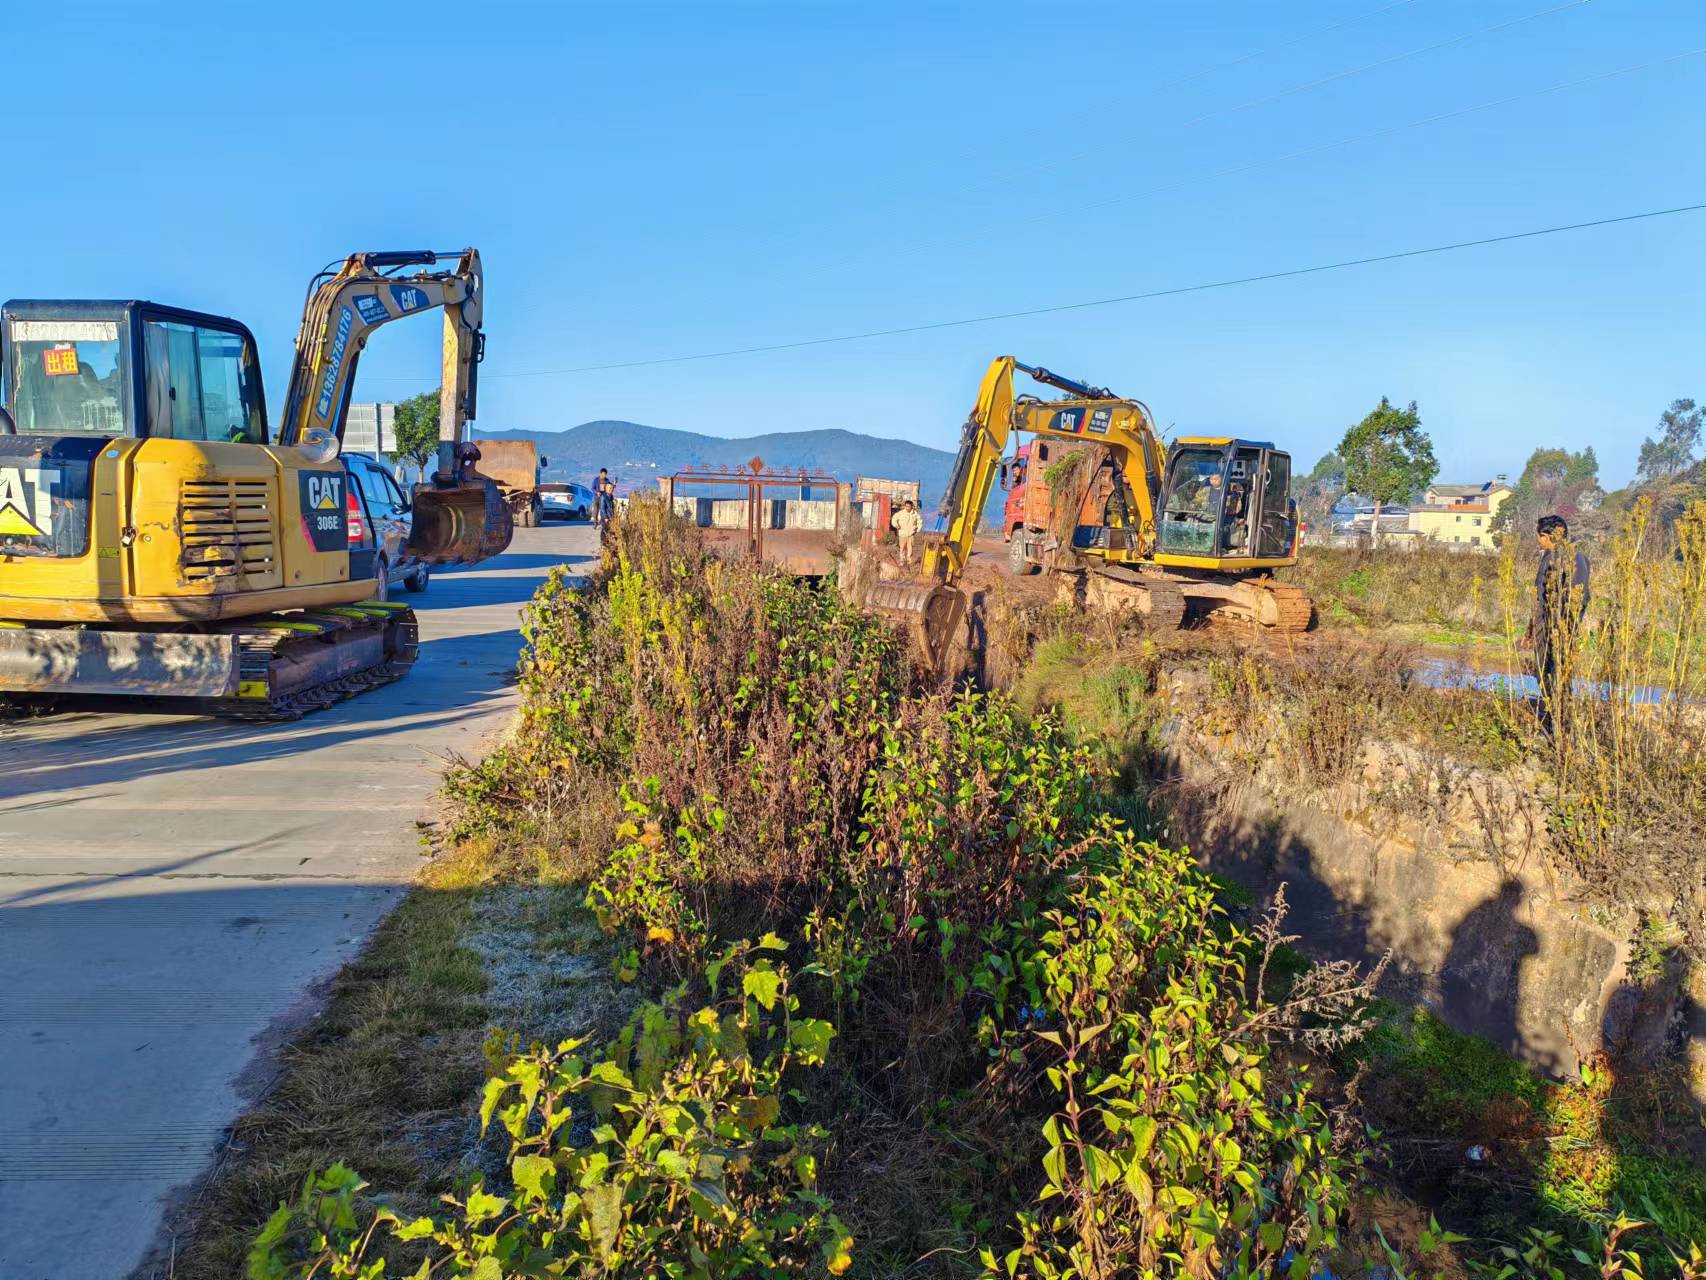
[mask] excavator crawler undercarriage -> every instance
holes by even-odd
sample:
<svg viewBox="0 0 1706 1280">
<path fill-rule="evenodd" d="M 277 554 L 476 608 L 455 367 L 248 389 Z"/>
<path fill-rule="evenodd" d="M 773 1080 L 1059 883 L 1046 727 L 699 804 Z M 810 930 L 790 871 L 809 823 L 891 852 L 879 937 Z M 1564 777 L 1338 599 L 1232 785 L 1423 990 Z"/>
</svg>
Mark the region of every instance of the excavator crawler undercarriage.
<svg viewBox="0 0 1706 1280">
<path fill-rule="evenodd" d="M 403 676 L 414 662 L 419 645 L 415 612 L 406 605 L 368 600 L 352 605 L 251 617 L 194 631 L 25 626 L 0 630 L 0 689 L 23 704 L 70 695 L 126 696 L 163 699 L 163 705 L 192 699 L 198 709 L 228 717 L 265 720 L 291 719 Z"/>
</svg>

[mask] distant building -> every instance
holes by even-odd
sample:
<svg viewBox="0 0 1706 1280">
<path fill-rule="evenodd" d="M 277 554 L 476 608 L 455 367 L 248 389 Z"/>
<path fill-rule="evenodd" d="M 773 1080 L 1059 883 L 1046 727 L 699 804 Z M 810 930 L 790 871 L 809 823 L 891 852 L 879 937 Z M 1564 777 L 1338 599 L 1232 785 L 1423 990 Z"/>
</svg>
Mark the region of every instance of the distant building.
<svg viewBox="0 0 1706 1280">
<path fill-rule="evenodd" d="M 396 452 L 395 418 L 396 404 L 392 402 L 376 403 L 351 403 L 348 409 L 342 449 L 351 452 L 392 455 Z"/>
<path fill-rule="evenodd" d="M 1492 503 L 1495 507 L 1515 491 L 1508 483 L 1506 475 L 1500 474 L 1490 480 L 1475 484 L 1432 484 L 1424 491 L 1423 502 L 1429 505 L 1450 505 L 1458 503 Z"/>
<path fill-rule="evenodd" d="M 888 494 L 896 505 L 908 499 L 921 506 L 921 482 L 917 480 L 895 480 L 861 476 L 856 477 L 853 500 L 857 503 L 866 502 L 878 494 Z"/>
<path fill-rule="evenodd" d="M 1410 508 L 1409 528 L 1419 537 L 1432 542 L 1467 550 L 1490 551 L 1495 547 L 1491 525 L 1501 506 L 1514 492 L 1503 476 L 1478 484 L 1438 484 L 1430 486 L 1424 496 L 1425 501 Z"/>
<path fill-rule="evenodd" d="M 1342 496 L 1331 510 L 1329 543 L 1335 545 L 1354 545 L 1370 541 L 1373 535 L 1374 517 L 1374 502 L 1370 499 L 1353 492 Z M 1395 537 L 1401 540 L 1409 536 L 1409 508 L 1402 504 L 1386 503 L 1381 506 L 1379 524 L 1379 537 L 1382 542 Z"/>
</svg>

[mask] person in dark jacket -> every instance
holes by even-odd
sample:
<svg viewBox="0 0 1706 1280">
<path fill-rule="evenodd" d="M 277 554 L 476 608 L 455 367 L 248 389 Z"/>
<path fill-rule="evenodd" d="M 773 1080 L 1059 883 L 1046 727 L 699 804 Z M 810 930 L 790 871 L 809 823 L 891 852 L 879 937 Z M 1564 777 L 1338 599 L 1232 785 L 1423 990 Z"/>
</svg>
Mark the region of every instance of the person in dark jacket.
<svg viewBox="0 0 1706 1280">
<path fill-rule="evenodd" d="M 1567 521 L 1552 513 L 1537 520 L 1537 539 L 1542 553 L 1537 571 L 1535 609 L 1521 646 L 1535 654 L 1535 671 L 1540 688 L 1541 716 L 1546 731 L 1553 732 L 1562 701 L 1565 659 L 1572 651 L 1589 600 L 1590 566 L 1587 556 L 1569 543 Z"/>
<path fill-rule="evenodd" d="M 596 525 L 602 527 L 614 518 L 616 487 L 606 468 L 600 468 L 593 485 L 594 501 L 594 521 Z"/>
</svg>

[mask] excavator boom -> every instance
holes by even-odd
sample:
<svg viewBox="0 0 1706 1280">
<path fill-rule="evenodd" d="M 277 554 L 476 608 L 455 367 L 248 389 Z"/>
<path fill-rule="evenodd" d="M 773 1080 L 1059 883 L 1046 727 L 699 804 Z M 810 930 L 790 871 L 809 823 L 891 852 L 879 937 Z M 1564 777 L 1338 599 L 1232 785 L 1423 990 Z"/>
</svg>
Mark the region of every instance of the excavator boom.
<svg viewBox="0 0 1706 1280">
<path fill-rule="evenodd" d="M 440 436 L 436 470 L 415 492 L 411 554 L 430 563 L 473 563 L 501 553 L 513 537 L 513 519 L 495 484 L 474 469 L 479 453 L 467 440 L 467 425 L 476 415 L 478 365 L 483 356 L 483 280 L 479 253 L 471 248 L 448 253 L 423 250 L 356 253 L 311 281 L 296 348 L 278 443 L 295 446 L 326 435 L 341 441 L 358 363 L 371 331 L 396 320 L 438 307 L 444 312 L 439 424 Z M 410 266 L 426 269 L 405 275 Z M 455 265 L 437 270 L 443 260 Z"/>
<path fill-rule="evenodd" d="M 971 555 L 979 524 L 1010 436 L 1015 430 L 1102 443 L 1113 454 L 1118 472 L 1138 511 L 1132 515 L 1154 535 L 1154 500 L 1165 457 L 1148 410 L 1141 402 L 1117 397 L 1109 391 L 1057 375 L 1039 366 L 1029 366 L 1010 356 L 1000 356 L 986 370 L 975 404 L 963 427 L 959 452 L 939 513 L 945 525 L 942 540 L 925 551 L 926 575 L 947 586 L 957 581 Z M 1072 399 L 1049 401 L 1014 394 L 1013 372 L 1022 371 L 1040 383 L 1066 392 Z"/>
</svg>

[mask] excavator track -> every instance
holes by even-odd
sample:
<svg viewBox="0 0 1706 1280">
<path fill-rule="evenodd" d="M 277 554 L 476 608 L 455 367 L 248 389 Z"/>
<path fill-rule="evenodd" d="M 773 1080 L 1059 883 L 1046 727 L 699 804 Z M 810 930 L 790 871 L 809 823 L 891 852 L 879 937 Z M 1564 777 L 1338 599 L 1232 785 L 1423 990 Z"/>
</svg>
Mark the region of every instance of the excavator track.
<svg viewBox="0 0 1706 1280">
<path fill-rule="evenodd" d="M 1114 565 L 1099 564 L 1083 570 L 1062 575 L 1061 595 L 1073 603 L 1111 614 L 1130 613 L 1140 617 L 1150 628 L 1167 631 L 1176 630 L 1185 625 L 1188 602 L 1178 583 L 1161 574 Z"/>
<path fill-rule="evenodd" d="M 418 652 L 418 621 L 413 610 L 403 605 L 372 601 L 350 606 L 249 619 L 229 629 L 239 639 L 240 697 L 214 700 L 209 707 L 220 717 L 250 721 L 289 721 L 401 678 L 412 667 Z"/>
<path fill-rule="evenodd" d="M 1313 620 L 1314 612 L 1312 600 L 1302 589 L 1294 584 L 1265 580 L 1249 584 L 1259 591 L 1264 599 L 1259 609 L 1259 623 L 1266 629 L 1281 633 L 1300 633 L 1308 630 Z"/>
<path fill-rule="evenodd" d="M 1314 619 L 1313 605 L 1309 596 L 1298 586 L 1264 577 L 1254 577 L 1228 582 L 1197 581 L 1186 589 L 1198 602 L 1196 608 L 1203 620 L 1212 625 L 1254 627 L 1265 632 L 1292 634 L 1308 631 Z"/>
<path fill-rule="evenodd" d="M 1279 633 L 1307 632 L 1315 616 L 1311 599 L 1300 587 L 1268 578 L 1220 579 L 1163 573 L 1105 564 L 1065 576 L 1061 590 L 1063 600 L 1106 613 L 1130 612 L 1141 617 L 1152 629 L 1175 630 L 1197 621 L 1249 626 Z"/>
<path fill-rule="evenodd" d="M 0 697 L 13 704 L 49 705 L 60 697 L 137 697 L 246 720 L 293 719 L 402 676 L 414 662 L 418 648 L 418 623 L 413 610 L 399 603 L 373 602 L 263 615 L 231 621 L 211 629 L 164 630 L 35 626 L 0 628 Z"/>
</svg>

